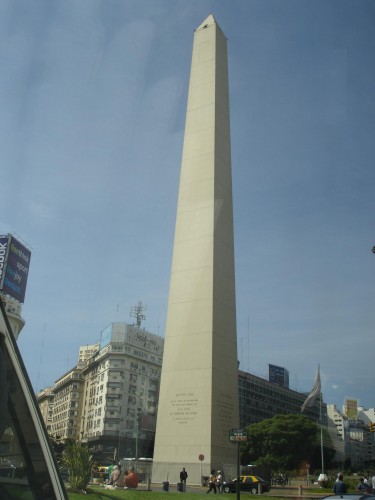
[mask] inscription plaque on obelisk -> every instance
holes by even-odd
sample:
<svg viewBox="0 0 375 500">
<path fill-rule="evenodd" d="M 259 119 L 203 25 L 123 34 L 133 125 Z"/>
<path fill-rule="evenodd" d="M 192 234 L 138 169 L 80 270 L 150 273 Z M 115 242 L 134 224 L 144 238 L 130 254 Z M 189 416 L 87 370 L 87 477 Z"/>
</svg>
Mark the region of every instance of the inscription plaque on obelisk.
<svg viewBox="0 0 375 500">
<path fill-rule="evenodd" d="M 238 427 L 238 381 L 233 224 L 227 45 L 226 37 L 211 14 L 195 31 L 188 98 L 169 295 L 167 321 L 154 452 L 153 481 L 179 480 L 179 472 L 184 465 L 188 469 L 190 483 L 200 484 L 201 475 L 207 475 L 212 468 L 216 470 L 236 462 L 236 448 L 229 441 L 229 430 Z"/>
</svg>

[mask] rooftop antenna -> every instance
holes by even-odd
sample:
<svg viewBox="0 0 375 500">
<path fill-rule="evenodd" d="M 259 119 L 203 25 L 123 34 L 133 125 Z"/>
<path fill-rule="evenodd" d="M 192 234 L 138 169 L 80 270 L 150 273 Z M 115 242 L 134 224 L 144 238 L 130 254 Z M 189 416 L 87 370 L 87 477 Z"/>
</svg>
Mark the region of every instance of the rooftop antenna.
<svg viewBox="0 0 375 500">
<path fill-rule="evenodd" d="M 139 329 L 141 325 L 141 321 L 146 319 L 146 317 L 143 313 L 147 308 L 147 306 L 144 307 L 141 302 L 140 300 L 137 305 L 132 307 L 131 306 L 130 316 L 136 318 L 136 324 Z"/>
</svg>

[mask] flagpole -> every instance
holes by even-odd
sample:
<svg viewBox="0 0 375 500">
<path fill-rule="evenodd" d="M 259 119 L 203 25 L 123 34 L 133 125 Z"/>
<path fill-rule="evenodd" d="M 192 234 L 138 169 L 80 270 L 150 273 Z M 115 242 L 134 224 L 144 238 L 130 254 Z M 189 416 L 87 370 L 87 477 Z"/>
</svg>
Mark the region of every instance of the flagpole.
<svg viewBox="0 0 375 500">
<path fill-rule="evenodd" d="M 319 363 L 314 385 L 310 393 L 307 398 L 304 402 L 301 408 L 302 413 L 305 409 L 313 406 L 318 397 L 320 398 L 319 413 L 320 436 L 321 456 L 321 463 L 322 471 L 319 477 L 322 480 L 326 480 L 324 469 L 324 453 L 323 442 L 322 407 L 322 396 L 320 374 L 320 365 Z"/>
</svg>

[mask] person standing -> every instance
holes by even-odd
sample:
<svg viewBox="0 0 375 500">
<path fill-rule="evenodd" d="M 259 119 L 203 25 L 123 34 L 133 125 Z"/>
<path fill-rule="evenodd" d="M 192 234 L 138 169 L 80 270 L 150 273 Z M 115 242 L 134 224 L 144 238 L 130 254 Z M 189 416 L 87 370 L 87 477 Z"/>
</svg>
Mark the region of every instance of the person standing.
<svg viewBox="0 0 375 500">
<path fill-rule="evenodd" d="M 335 483 L 333 487 L 333 491 L 336 495 L 345 494 L 347 493 L 347 487 L 344 482 L 343 479 L 343 474 L 339 474 L 338 478 Z"/>
<path fill-rule="evenodd" d="M 217 489 L 219 494 L 222 493 L 222 489 L 223 477 L 221 472 L 220 469 L 217 473 L 216 480 Z"/>
<path fill-rule="evenodd" d="M 207 494 L 211 492 L 213 490 L 215 495 L 217 493 L 216 488 L 216 481 L 215 470 L 212 470 L 210 475 L 209 478 L 209 489 L 207 492 Z"/>
<path fill-rule="evenodd" d="M 183 467 L 182 471 L 180 473 L 180 481 L 182 484 L 182 488 L 185 493 L 186 490 L 186 482 L 188 475 L 187 470 L 186 472 L 185 467 Z"/>
<path fill-rule="evenodd" d="M 370 488 L 369 484 L 365 483 L 363 477 L 361 477 L 359 482 L 356 487 L 356 491 L 363 495 L 365 494 L 369 494 L 370 492 Z"/>
</svg>

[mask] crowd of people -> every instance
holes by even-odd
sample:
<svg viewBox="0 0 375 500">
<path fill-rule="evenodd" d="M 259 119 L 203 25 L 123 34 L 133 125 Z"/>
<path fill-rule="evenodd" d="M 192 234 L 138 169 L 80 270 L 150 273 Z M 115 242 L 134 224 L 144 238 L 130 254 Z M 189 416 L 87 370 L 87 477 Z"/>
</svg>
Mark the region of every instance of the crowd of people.
<svg viewBox="0 0 375 500">
<path fill-rule="evenodd" d="M 123 472 L 121 465 L 113 465 L 109 478 L 104 482 L 104 487 L 107 489 L 134 489 L 138 487 L 139 480 L 138 476 L 135 471 L 134 467 L 129 470 L 124 470 Z"/>
<path fill-rule="evenodd" d="M 130 470 L 122 470 L 121 465 L 113 465 L 109 478 L 105 481 L 104 485 L 106 489 L 116 489 L 120 488 L 127 489 L 134 489 L 138 487 L 139 479 L 133 466 Z M 223 475 L 221 471 L 212 470 L 208 480 L 208 484 L 209 488 L 206 494 L 213 492 L 214 494 L 223 492 Z M 358 483 L 356 486 L 356 491 L 361 494 L 375 494 L 375 472 L 371 478 L 366 475 L 360 478 Z M 348 488 L 344 481 L 344 477 L 342 472 L 340 472 L 333 487 L 333 493 L 337 495 L 347 494 Z M 186 484 L 188 473 L 184 467 L 180 473 L 180 483 L 184 486 L 182 491 L 186 491 Z"/>
<path fill-rule="evenodd" d="M 360 477 L 359 482 L 356 486 L 356 491 L 362 495 L 369 494 L 373 494 L 375 491 L 375 472 L 370 479 L 367 475 Z M 337 495 L 347 494 L 348 488 L 344 481 L 343 473 L 340 472 L 335 483 L 333 487 L 333 492 Z"/>
</svg>

